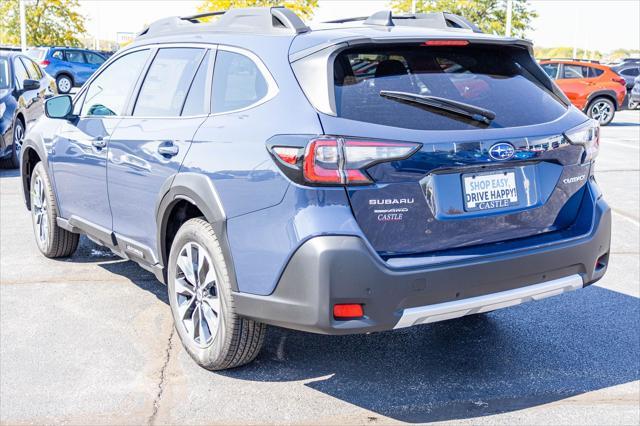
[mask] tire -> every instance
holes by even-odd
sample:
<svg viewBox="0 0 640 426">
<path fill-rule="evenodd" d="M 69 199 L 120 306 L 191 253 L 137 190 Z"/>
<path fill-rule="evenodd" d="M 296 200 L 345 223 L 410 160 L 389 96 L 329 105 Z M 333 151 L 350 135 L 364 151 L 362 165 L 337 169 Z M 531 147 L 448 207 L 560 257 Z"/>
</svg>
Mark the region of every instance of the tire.
<svg viewBox="0 0 640 426">
<path fill-rule="evenodd" d="M 613 102 L 608 98 L 604 97 L 598 97 L 590 102 L 587 108 L 587 114 L 590 118 L 594 119 L 599 122 L 601 126 L 605 126 L 609 124 L 613 119 L 615 115 L 615 106 Z"/>
<path fill-rule="evenodd" d="M 73 254 L 77 248 L 79 241 L 79 235 L 68 231 L 59 227 L 56 222 L 58 215 L 56 202 L 52 187 L 45 168 L 42 162 L 38 162 L 34 168 L 31 177 L 31 212 L 33 227 L 37 245 L 42 254 L 49 258 L 56 258 L 67 257 Z"/>
<path fill-rule="evenodd" d="M 57 89 L 59 94 L 68 94 L 71 90 L 73 87 L 73 80 L 69 76 L 65 74 L 60 74 L 56 79 L 56 83 Z"/>
<path fill-rule="evenodd" d="M 0 168 L 5 169 L 14 169 L 19 167 L 19 155 L 22 145 L 24 138 L 25 132 L 25 128 L 24 124 L 20 118 L 16 118 L 13 128 L 12 143 L 10 156 L 0 161 Z"/>
<path fill-rule="evenodd" d="M 195 218 L 184 223 L 177 233 L 172 245 L 169 258 L 167 279 L 170 304 L 176 330 L 187 352 L 203 368 L 214 371 L 234 368 L 251 362 L 258 354 L 262 346 L 267 325 L 240 317 L 236 314 L 227 268 L 219 242 L 211 225 L 202 218 Z"/>
</svg>

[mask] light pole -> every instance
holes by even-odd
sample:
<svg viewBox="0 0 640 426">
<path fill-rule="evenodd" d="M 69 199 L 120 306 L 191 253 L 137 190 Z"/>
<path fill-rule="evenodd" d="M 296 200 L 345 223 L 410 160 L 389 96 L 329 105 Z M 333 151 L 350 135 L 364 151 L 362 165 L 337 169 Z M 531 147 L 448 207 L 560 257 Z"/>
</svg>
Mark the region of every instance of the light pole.
<svg viewBox="0 0 640 426">
<path fill-rule="evenodd" d="M 507 4 L 506 25 L 506 36 L 509 37 L 511 36 L 512 24 L 512 0 L 507 0 Z"/>
<path fill-rule="evenodd" d="M 21 48 L 22 52 L 26 52 L 26 29 L 25 6 L 25 0 L 20 0 L 19 3 L 20 25 L 21 44 Z"/>
</svg>

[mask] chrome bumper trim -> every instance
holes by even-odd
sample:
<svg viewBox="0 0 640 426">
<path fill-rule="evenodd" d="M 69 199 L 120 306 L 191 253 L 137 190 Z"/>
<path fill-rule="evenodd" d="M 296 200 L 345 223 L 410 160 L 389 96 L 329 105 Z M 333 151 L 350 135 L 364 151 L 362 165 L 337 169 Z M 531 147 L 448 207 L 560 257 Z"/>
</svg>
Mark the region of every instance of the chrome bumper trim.
<svg viewBox="0 0 640 426">
<path fill-rule="evenodd" d="M 583 280 L 579 274 L 569 276 L 520 288 L 460 300 L 425 306 L 404 309 L 401 317 L 394 329 L 441 321 L 478 313 L 486 312 L 511 306 L 534 300 L 539 300 L 578 289 L 583 287 Z"/>
</svg>

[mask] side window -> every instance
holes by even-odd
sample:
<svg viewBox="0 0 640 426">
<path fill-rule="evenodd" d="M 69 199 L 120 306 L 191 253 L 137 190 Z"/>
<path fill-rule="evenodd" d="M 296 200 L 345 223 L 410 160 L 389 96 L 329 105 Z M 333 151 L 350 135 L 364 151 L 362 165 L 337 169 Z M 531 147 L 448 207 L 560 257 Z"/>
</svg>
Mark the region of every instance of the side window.
<svg viewBox="0 0 640 426">
<path fill-rule="evenodd" d="M 64 60 L 63 53 L 63 52 L 59 50 L 55 50 L 51 56 L 51 57 L 58 60 Z"/>
<path fill-rule="evenodd" d="M 80 51 L 71 50 L 67 50 L 66 53 L 66 58 L 68 62 L 81 63 L 85 63 L 84 54 Z"/>
<path fill-rule="evenodd" d="M 603 70 L 596 68 L 590 67 L 589 72 L 589 77 L 593 78 L 601 75 L 605 72 Z"/>
<path fill-rule="evenodd" d="M 86 116 L 104 116 L 121 115 L 124 111 L 127 100 L 144 66 L 149 54 L 149 50 L 142 50 L 127 54 L 119 58 L 108 66 L 96 79 L 92 81 L 87 91 L 87 95 L 82 107 L 81 115 Z"/>
<path fill-rule="evenodd" d="M 550 78 L 555 79 L 557 78 L 559 64 L 555 63 L 546 63 L 548 64 L 543 64 L 542 67 L 545 72 Z"/>
<path fill-rule="evenodd" d="M 89 52 L 85 52 L 85 56 L 88 64 L 100 65 L 106 61 L 101 56 L 94 53 Z"/>
<path fill-rule="evenodd" d="M 43 77 L 40 71 L 38 66 L 32 61 L 26 58 L 23 57 L 19 59 L 21 59 L 25 67 L 26 68 L 30 78 L 34 80 L 39 80 Z"/>
<path fill-rule="evenodd" d="M 179 116 L 195 73 L 201 61 L 204 49 L 192 48 L 165 48 L 159 50 L 148 71 L 139 93 L 133 114 L 134 116 L 153 117 Z"/>
<path fill-rule="evenodd" d="M 587 67 L 576 65 L 565 64 L 563 68 L 564 69 L 563 74 L 563 78 L 568 79 L 579 78 L 583 78 L 587 76 Z M 584 75 L 583 73 L 584 70 Z"/>
<path fill-rule="evenodd" d="M 266 96 L 268 92 L 268 83 L 256 64 L 246 56 L 238 53 L 220 50 L 217 54 L 214 69 L 212 96 L 212 112 L 217 113 L 233 111 L 251 106 Z"/>
<path fill-rule="evenodd" d="M 14 58 L 14 72 L 16 80 L 17 87 L 22 90 L 24 80 L 29 78 L 29 76 L 26 69 L 22 63 L 17 57 L 15 60 Z"/>
<path fill-rule="evenodd" d="M 188 116 L 203 115 L 209 113 L 209 107 L 206 96 L 206 88 L 208 72 L 211 66 L 212 59 L 214 55 L 212 52 L 208 52 L 205 58 L 200 65 L 189 90 L 181 115 L 184 116 Z"/>
<path fill-rule="evenodd" d="M 628 76 L 638 76 L 640 73 L 640 69 L 638 68 L 630 68 L 621 71 L 620 74 Z"/>
</svg>

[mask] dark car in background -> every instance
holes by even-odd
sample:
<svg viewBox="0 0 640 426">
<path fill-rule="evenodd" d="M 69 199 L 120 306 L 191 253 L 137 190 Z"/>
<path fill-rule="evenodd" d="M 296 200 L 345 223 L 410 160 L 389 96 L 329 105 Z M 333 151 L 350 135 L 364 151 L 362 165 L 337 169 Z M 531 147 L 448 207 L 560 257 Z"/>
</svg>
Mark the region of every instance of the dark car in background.
<svg viewBox="0 0 640 426">
<path fill-rule="evenodd" d="M 103 53 L 80 48 L 62 47 L 36 47 L 26 52 L 30 57 L 39 62 L 46 72 L 56 80 L 57 89 L 59 93 L 65 94 L 70 92 L 73 87 L 79 87 L 104 63 L 107 58 Z"/>
<path fill-rule="evenodd" d="M 627 90 L 631 90 L 633 87 L 635 78 L 640 75 L 640 59 L 628 58 L 620 63 L 612 65 L 611 69 L 621 76 L 625 80 L 626 84 Z"/>
<path fill-rule="evenodd" d="M 637 76 L 634 80 L 634 84 L 629 96 L 629 109 L 633 109 L 637 108 L 640 104 L 640 76 Z"/>
<path fill-rule="evenodd" d="M 25 132 L 43 112 L 44 99 L 55 94 L 55 83 L 33 60 L 18 52 L 11 50 L 0 50 L 0 168 L 17 168 L 19 164 L 18 157 Z"/>
</svg>

